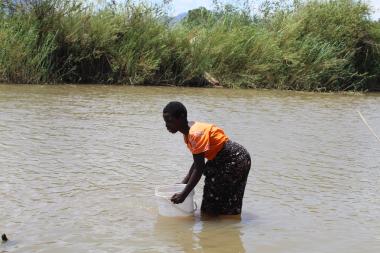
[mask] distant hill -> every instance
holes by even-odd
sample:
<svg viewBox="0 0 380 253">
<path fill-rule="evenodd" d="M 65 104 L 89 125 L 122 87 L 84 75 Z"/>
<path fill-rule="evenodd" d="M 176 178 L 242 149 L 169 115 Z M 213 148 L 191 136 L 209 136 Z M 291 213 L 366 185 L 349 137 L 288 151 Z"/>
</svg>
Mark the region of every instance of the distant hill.
<svg viewBox="0 0 380 253">
<path fill-rule="evenodd" d="M 170 25 L 174 25 L 178 23 L 183 20 L 183 19 L 187 17 L 188 13 L 189 12 L 183 12 L 185 13 L 181 13 L 176 16 L 172 18 L 171 19 L 169 23 Z"/>
</svg>

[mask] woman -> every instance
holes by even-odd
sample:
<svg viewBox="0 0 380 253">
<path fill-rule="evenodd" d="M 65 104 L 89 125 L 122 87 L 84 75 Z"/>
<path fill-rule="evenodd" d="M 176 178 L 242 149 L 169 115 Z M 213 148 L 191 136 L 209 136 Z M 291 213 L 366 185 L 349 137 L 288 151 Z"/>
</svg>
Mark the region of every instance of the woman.
<svg viewBox="0 0 380 253">
<path fill-rule="evenodd" d="M 249 154 L 245 148 L 239 144 L 230 140 L 221 128 L 216 127 L 215 125 L 187 120 L 187 111 L 184 105 L 179 102 L 174 101 L 167 104 L 163 111 L 163 117 L 168 131 L 174 134 L 179 131 L 183 134 L 185 143 L 193 155 L 193 163 L 187 175 L 182 182 L 187 185 L 182 192 L 174 194 L 171 200 L 174 204 L 182 203 L 197 184 L 204 173 L 205 180 L 202 204 L 201 209 L 202 214 L 213 215 L 241 215 L 242 203 L 246 183 L 251 164 L 251 159 Z"/>
</svg>

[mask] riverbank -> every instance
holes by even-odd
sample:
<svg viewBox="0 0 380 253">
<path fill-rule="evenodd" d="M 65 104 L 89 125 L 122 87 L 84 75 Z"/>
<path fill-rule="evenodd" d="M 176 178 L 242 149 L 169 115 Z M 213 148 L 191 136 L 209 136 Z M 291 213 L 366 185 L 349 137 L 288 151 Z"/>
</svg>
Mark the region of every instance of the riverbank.
<svg viewBox="0 0 380 253">
<path fill-rule="evenodd" d="M 18 1 L 18 6 L 1 3 L 0 8 L 0 44 L 4 45 L 0 53 L 0 82 L 36 84 L 47 83 L 98 83 L 102 84 L 161 85 L 169 83 L 181 86 L 205 86 L 280 89 L 314 91 L 365 91 L 380 90 L 380 23 L 369 19 L 370 8 L 365 3 L 349 0 L 294 2 L 291 6 L 278 3 L 262 5 L 259 12 L 252 12 L 248 8 L 217 4 L 214 10 L 198 9 L 189 12 L 187 18 L 175 24 L 167 17 L 164 6 L 128 3 L 124 5 L 104 4 L 95 8 L 74 0 L 57 1 L 53 0 L 44 0 L 32 3 L 28 1 Z"/>
</svg>

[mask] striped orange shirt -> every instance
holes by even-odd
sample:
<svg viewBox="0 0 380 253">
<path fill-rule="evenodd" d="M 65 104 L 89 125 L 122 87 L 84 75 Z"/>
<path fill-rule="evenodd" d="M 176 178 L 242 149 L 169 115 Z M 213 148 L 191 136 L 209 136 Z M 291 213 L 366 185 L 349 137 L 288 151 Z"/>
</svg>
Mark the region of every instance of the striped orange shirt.
<svg viewBox="0 0 380 253">
<path fill-rule="evenodd" d="M 205 157 L 209 160 L 213 160 L 221 149 L 222 149 L 225 143 L 228 139 L 228 137 L 221 128 L 216 127 L 215 125 L 204 123 L 199 122 L 195 122 L 191 127 L 188 136 L 184 135 L 184 140 L 192 154 L 197 154 L 205 152 Z"/>
</svg>

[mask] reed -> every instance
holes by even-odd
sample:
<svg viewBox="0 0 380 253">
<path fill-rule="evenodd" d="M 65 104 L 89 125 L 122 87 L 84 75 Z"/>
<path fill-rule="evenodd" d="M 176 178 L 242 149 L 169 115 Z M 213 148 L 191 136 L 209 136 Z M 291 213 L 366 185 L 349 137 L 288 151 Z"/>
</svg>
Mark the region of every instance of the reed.
<svg viewBox="0 0 380 253">
<path fill-rule="evenodd" d="M 244 1 L 242 6 L 225 5 L 215 1 L 215 8 L 211 11 L 203 8 L 192 10 L 182 22 L 172 26 L 165 10 L 165 4 L 161 6 L 127 1 L 120 5 L 108 1 L 96 6 L 79 0 L 21 0 L 17 1 L 2 1 L 0 7 L 0 82 L 21 83 L 95 83 L 118 84 L 162 84 L 191 85 L 194 78 L 201 78 L 206 71 L 216 78 L 226 87 L 268 88 L 315 91 L 370 90 L 380 90 L 380 23 L 369 18 L 370 9 L 364 2 L 352 0 L 316 0 L 300 2 L 268 1 L 260 7 L 260 12 L 252 12 L 250 1 Z"/>
</svg>

